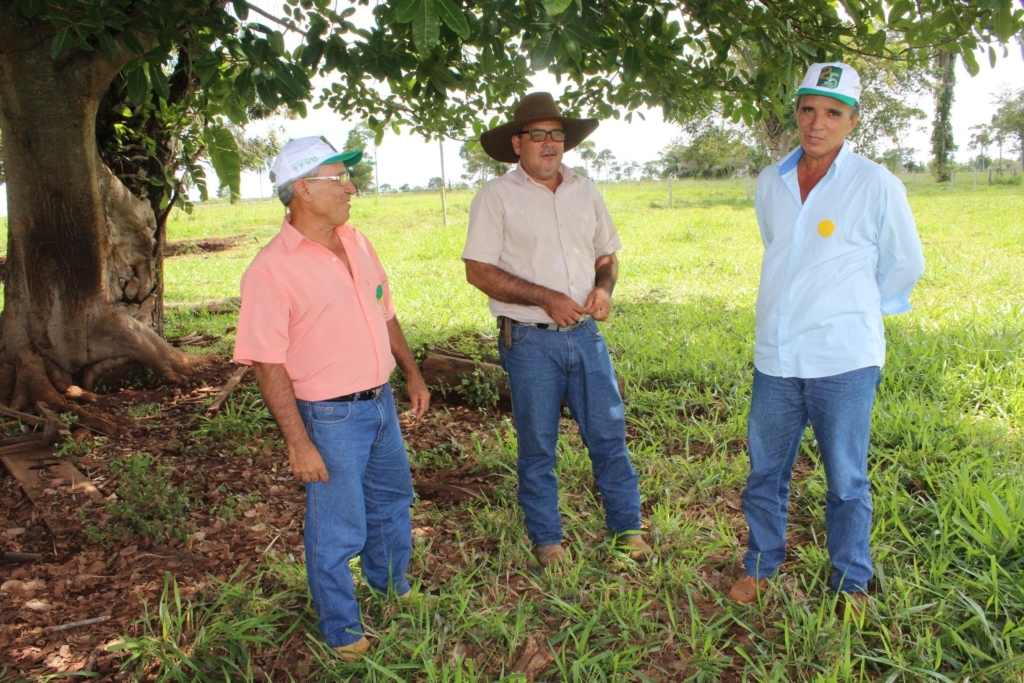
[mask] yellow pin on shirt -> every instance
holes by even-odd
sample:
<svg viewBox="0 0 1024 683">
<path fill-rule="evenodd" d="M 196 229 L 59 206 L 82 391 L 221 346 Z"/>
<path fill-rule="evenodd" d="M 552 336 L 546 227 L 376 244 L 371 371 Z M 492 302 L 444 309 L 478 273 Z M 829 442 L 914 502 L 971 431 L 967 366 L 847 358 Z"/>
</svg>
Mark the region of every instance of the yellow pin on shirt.
<svg viewBox="0 0 1024 683">
<path fill-rule="evenodd" d="M 834 233 L 835 229 L 835 225 L 833 221 L 826 219 L 820 222 L 817 227 L 819 235 L 823 237 L 829 237 Z"/>
</svg>

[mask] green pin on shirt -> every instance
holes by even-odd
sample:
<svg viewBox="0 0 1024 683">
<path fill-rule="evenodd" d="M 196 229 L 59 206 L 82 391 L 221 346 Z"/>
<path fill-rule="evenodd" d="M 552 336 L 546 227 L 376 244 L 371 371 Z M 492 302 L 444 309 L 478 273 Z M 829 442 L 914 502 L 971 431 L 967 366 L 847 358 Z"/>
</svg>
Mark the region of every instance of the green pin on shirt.
<svg viewBox="0 0 1024 683">
<path fill-rule="evenodd" d="M 383 293 L 383 288 L 381 284 L 378 284 L 377 288 L 376 289 L 376 297 L 378 301 L 382 299 Z"/>
</svg>

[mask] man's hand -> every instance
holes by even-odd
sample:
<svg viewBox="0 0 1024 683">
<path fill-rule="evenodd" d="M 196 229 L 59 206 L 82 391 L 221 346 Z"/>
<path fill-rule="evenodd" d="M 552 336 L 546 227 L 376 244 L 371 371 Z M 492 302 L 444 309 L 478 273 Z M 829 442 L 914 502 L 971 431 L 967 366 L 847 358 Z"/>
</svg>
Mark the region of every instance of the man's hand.
<svg viewBox="0 0 1024 683">
<path fill-rule="evenodd" d="M 609 317 L 611 310 L 610 294 L 602 287 L 595 287 L 589 294 L 585 304 L 584 312 L 592 316 L 595 321 L 604 321 Z"/>
<path fill-rule="evenodd" d="M 541 306 L 547 315 L 559 326 L 570 326 L 576 324 L 581 316 L 585 313 L 585 309 L 569 297 L 559 292 L 548 290 L 548 294 L 542 301 Z"/>
<path fill-rule="evenodd" d="M 316 446 L 307 438 L 303 443 L 296 446 L 289 444 L 288 448 L 289 454 L 289 459 L 293 473 L 304 483 L 320 482 L 327 483 L 329 479 L 329 475 L 321 455 Z"/>
<path fill-rule="evenodd" d="M 407 387 L 411 410 L 417 418 L 423 416 L 428 409 L 430 398 L 430 394 L 426 384 L 419 372 L 417 372 L 407 378 Z"/>
</svg>

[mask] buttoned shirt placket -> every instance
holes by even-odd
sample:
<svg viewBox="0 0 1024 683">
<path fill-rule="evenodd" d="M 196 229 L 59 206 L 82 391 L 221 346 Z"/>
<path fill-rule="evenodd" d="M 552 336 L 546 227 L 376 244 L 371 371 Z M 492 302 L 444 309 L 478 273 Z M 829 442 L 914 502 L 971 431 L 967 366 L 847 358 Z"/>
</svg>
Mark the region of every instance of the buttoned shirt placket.
<svg viewBox="0 0 1024 683">
<path fill-rule="evenodd" d="M 376 302 L 369 313 L 364 298 L 363 288 L 359 287 L 360 279 L 360 273 L 355 258 L 348 258 L 350 271 L 340 259 L 324 246 L 313 242 L 309 239 L 309 243 L 326 252 L 329 256 L 333 265 L 343 279 L 352 287 L 360 307 L 361 319 L 374 341 L 375 347 L 379 345 L 380 340 L 371 323 L 370 315 L 376 312 Z M 348 255 L 355 253 L 358 247 L 351 241 L 351 234 L 338 234 Z M 374 354 L 376 366 L 376 375 L 380 377 L 381 369 L 381 360 L 379 354 Z"/>
<path fill-rule="evenodd" d="M 790 248 L 779 298 L 779 316 L 777 338 L 780 367 L 783 376 L 793 376 L 797 374 L 792 358 L 792 340 L 789 333 L 789 328 L 792 311 L 792 288 L 794 279 L 799 269 L 808 238 L 806 218 L 812 211 L 815 198 L 824 192 L 827 185 L 834 181 L 837 166 L 833 162 L 826 174 L 809 193 L 806 201 L 801 202 L 797 164 L 787 173 L 780 177 L 793 196 L 800 208 L 793 226 L 790 227 Z"/>
</svg>

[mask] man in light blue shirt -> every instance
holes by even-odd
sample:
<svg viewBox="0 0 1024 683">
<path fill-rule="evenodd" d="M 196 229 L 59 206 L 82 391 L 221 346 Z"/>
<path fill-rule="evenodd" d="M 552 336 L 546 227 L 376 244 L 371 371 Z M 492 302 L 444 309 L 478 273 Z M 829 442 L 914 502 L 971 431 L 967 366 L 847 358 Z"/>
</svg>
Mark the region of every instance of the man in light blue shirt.
<svg viewBox="0 0 1024 683">
<path fill-rule="evenodd" d="M 825 500 L 827 543 L 833 568 L 832 588 L 863 604 L 873 571 L 869 546 L 872 511 L 867 466 L 871 413 L 885 358 L 883 315 L 910 311 L 908 298 L 924 269 L 921 246 L 902 182 L 882 167 L 852 152 L 845 139 L 859 121 L 860 76 L 848 64 L 812 64 L 799 89 L 796 112 L 801 145 L 791 155 L 766 169 L 758 178 L 755 209 L 765 249 L 756 308 L 755 367 L 747 443 L 751 467 L 743 494 L 743 510 L 749 526 L 748 547 L 744 557 L 745 574 L 732 588 L 728 597 L 743 604 L 756 600 L 785 559 L 789 485 L 796 457 L 808 420 L 817 439 L 829 489 Z"/>
</svg>

